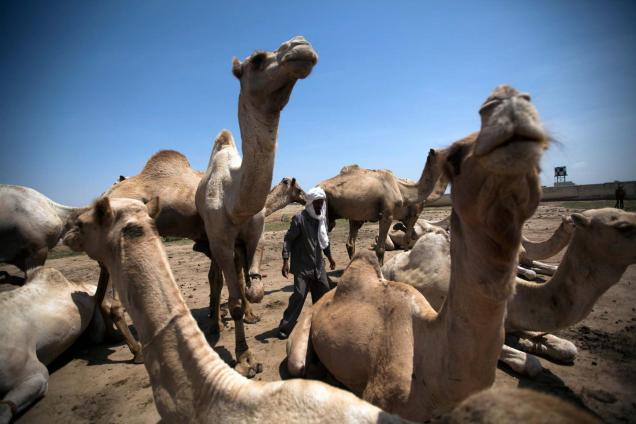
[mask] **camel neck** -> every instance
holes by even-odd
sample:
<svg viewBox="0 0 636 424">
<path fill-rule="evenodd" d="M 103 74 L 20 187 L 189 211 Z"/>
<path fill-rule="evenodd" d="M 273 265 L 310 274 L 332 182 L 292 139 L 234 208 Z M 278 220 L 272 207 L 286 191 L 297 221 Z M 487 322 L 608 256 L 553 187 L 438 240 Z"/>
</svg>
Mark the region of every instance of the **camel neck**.
<svg viewBox="0 0 636 424">
<path fill-rule="evenodd" d="M 279 210 L 283 208 L 289 204 L 288 196 L 285 194 L 283 194 L 272 192 L 267 197 L 265 205 L 265 217 L 266 217 Z"/>
<path fill-rule="evenodd" d="M 506 308 L 506 301 L 514 286 L 514 265 L 516 261 L 515 254 L 520 238 L 520 228 L 504 241 L 493 243 L 483 229 L 462 225 L 454 210 L 451 219 L 451 258 L 461 258 L 461 260 L 451 260 L 451 270 L 448 296 L 436 320 L 444 334 L 440 338 L 446 342 L 444 364 L 449 367 L 447 371 L 449 376 L 448 384 L 455 387 L 449 390 L 462 396 L 469 394 L 466 390 L 478 390 L 489 385 L 494 381 L 496 365 L 503 342 L 503 325 Z"/>
<path fill-rule="evenodd" d="M 237 199 L 232 210 L 232 215 L 237 222 L 249 219 L 263 209 L 271 186 L 280 113 L 271 114 L 265 113 L 253 105 L 241 94 L 239 98 L 239 120 L 242 144 L 242 161 L 240 171 L 239 187 Z"/>
<path fill-rule="evenodd" d="M 150 378 L 157 407 L 163 418 L 170 422 L 183 422 L 191 417 L 197 410 L 195 403 L 201 399 L 211 405 L 228 397 L 239 386 L 245 383 L 245 379 L 230 369 L 220 357 L 211 349 L 184 301 L 174 279 L 162 245 L 157 237 L 149 234 L 151 228 L 144 228 L 145 235 L 132 239 L 122 236 L 117 249 L 117 267 L 110 265 L 111 275 L 122 300 L 134 323 L 143 346 L 144 363 Z"/>
<path fill-rule="evenodd" d="M 555 255 L 561 251 L 562 249 L 566 247 L 570 240 L 570 233 L 566 230 L 564 222 L 561 224 L 549 239 L 542 242 L 534 242 L 524 238 L 522 242 L 522 245 L 526 251 L 524 256 L 529 259 L 534 260 L 546 259 Z"/>
<path fill-rule="evenodd" d="M 575 232 L 561 263 L 553 277 L 547 283 L 539 284 L 517 280 L 516 292 L 509 302 L 506 329 L 512 331 L 521 330 L 550 332 L 573 325 L 586 317 L 591 311 L 596 300 L 621 278 L 627 266 L 614 264 L 610 258 L 602 258 L 590 251 L 585 240 Z"/>
</svg>

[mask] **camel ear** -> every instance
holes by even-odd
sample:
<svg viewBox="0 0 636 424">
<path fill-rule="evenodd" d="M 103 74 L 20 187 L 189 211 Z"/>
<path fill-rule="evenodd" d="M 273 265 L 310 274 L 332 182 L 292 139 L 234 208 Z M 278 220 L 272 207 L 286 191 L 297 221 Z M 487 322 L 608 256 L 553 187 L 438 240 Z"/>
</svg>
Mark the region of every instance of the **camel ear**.
<svg viewBox="0 0 636 424">
<path fill-rule="evenodd" d="M 294 187 L 296 186 L 296 179 L 294 176 L 291 181 L 291 186 Z"/>
<path fill-rule="evenodd" d="M 146 203 L 146 208 L 147 206 L 148 213 L 151 218 L 155 219 L 158 214 L 160 210 L 160 200 L 158 196 L 154 196 L 150 201 Z"/>
<path fill-rule="evenodd" d="M 112 222 L 114 217 L 113 212 L 111 208 L 109 198 L 107 197 L 103 197 L 98 200 L 95 204 L 94 210 L 94 214 L 96 222 L 101 226 L 109 226 Z"/>
<path fill-rule="evenodd" d="M 430 149 L 422 176 L 424 177 L 424 185 L 419 187 L 419 194 L 426 198 L 426 202 L 429 203 L 436 201 L 443 195 L 448 185 L 449 181 L 444 172 L 443 164 L 446 158 L 445 152 L 440 150 Z"/>
<path fill-rule="evenodd" d="M 590 222 L 589 217 L 588 219 L 585 215 L 578 213 L 573 213 L 571 216 L 573 223 L 578 227 L 585 227 L 589 226 Z"/>
<path fill-rule="evenodd" d="M 242 65 L 239 59 L 235 57 L 233 57 L 232 64 L 232 72 L 234 76 L 238 79 L 241 79 L 242 73 Z"/>
<path fill-rule="evenodd" d="M 122 175 L 120 175 L 118 181 L 120 182 L 126 180 L 126 177 Z"/>
</svg>

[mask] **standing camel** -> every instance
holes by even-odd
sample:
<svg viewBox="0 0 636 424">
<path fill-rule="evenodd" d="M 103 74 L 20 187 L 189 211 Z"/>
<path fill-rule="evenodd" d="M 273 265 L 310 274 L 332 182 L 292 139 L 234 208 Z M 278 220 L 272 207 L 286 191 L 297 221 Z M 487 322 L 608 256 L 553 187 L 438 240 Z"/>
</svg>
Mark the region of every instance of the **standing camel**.
<svg viewBox="0 0 636 424">
<path fill-rule="evenodd" d="M 540 198 L 539 161 L 548 143 L 537 113 L 528 96 L 508 86 L 498 86 L 480 108 L 481 130 L 441 150 L 432 150 L 426 167 L 422 179 L 432 181 L 431 169 L 440 169 L 452 184 L 451 251 L 450 289 L 448 298 L 438 314 L 417 290 L 407 284 L 384 280 L 376 257 L 367 252 L 357 254 L 344 272 L 336 289 L 329 292 L 298 323 L 288 342 L 288 369 L 295 376 L 304 374 L 310 350 L 336 379 L 364 399 L 388 411 L 409 419 L 422 421 L 448 411 L 471 394 L 489 387 L 494 381 L 497 361 L 504 339 L 503 325 L 507 300 L 514 290 L 514 277 L 523 224 L 534 213 Z"/>
<path fill-rule="evenodd" d="M 249 301 L 260 301 L 263 295 L 263 286 L 260 278 L 249 278 L 258 275 L 252 268 L 254 256 L 263 231 L 265 202 L 271 186 L 280 113 L 288 101 L 295 83 L 309 75 L 318 58 L 316 52 L 303 37 L 295 37 L 281 45 L 275 52 L 255 52 L 242 62 L 237 59 L 233 60 L 233 74 L 240 80 L 240 92 L 238 104 L 238 118 L 241 132 L 243 159 L 239 154 L 230 131 L 223 130 L 215 141 L 208 167 L 197 189 L 195 201 L 198 212 L 203 219 L 213 261 L 218 267 L 211 281 L 211 288 L 212 331 L 218 333 L 220 295 L 223 279 L 227 282 L 229 294 L 228 307 L 235 326 L 237 371 L 246 376 L 254 376 L 258 366 L 252 356 L 245 338 L 243 318 L 246 305 L 241 301 L 242 291 L 241 278 L 245 279 L 245 295 Z"/>
<path fill-rule="evenodd" d="M 383 262 L 386 239 L 393 220 L 401 220 L 407 228 L 407 236 L 411 237 L 411 231 L 423 207 L 424 203 L 434 201 L 444 193 L 447 183 L 446 179 L 440 177 L 434 190 L 425 194 L 428 184 L 426 180 L 424 170 L 419 182 L 398 178 L 391 172 L 387 170 L 371 170 L 362 168 L 356 165 L 350 165 L 343 168 L 338 175 L 322 182 L 318 185 L 325 191 L 327 198 L 329 229 L 333 229 L 336 219 L 345 218 L 349 220 L 349 235 L 347 243 L 347 252 L 351 258 L 355 252 L 355 243 L 358 231 L 365 221 L 375 222 L 379 221 L 379 232 L 375 249 L 379 262 Z"/>
</svg>

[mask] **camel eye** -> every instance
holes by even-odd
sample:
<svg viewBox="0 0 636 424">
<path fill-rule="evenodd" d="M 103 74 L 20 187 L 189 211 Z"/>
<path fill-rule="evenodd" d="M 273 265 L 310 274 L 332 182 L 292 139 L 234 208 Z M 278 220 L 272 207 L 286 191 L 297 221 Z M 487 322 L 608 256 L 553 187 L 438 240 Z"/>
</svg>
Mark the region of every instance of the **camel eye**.
<svg viewBox="0 0 636 424">
<path fill-rule="evenodd" d="M 519 97 L 529 102 L 531 102 L 531 97 L 530 95 L 526 93 L 523 93 L 519 95 Z"/>
<path fill-rule="evenodd" d="M 492 98 L 494 99 L 490 99 L 484 103 L 481 107 L 479 111 L 480 114 L 491 110 L 501 102 L 501 99 L 497 98 Z"/>
</svg>

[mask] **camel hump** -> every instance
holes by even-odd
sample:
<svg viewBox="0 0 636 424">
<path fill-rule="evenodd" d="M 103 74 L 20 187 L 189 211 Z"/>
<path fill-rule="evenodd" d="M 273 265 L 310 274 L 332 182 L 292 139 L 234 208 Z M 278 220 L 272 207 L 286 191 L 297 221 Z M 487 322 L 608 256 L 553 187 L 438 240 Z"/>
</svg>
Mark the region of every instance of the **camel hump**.
<svg viewBox="0 0 636 424">
<path fill-rule="evenodd" d="M 229 130 L 224 129 L 216 136 L 214 144 L 213 151 L 217 151 L 225 147 L 231 146 L 235 146 L 235 142 L 232 134 Z"/>
<path fill-rule="evenodd" d="M 341 168 L 340 173 L 341 175 L 344 174 L 350 173 L 361 169 L 359 165 L 357 164 L 353 164 L 349 165 L 346 165 Z"/>
<path fill-rule="evenodd" d="M 190 168 L 190 164 L 187 158 L 182 153 L 172 150 L 161 150 L 153 155 L 146 163 L 141 173 L 149 175 L 168 175 L 181 174 L 184 168 Z"/>
<path fill-rule="evenodd" d="M 59 270 L 49 267 L 41 266 L 36 268 L 35 268 L 28 271 L 28 282 L 37 280 L 46 281 L 48 285 L 67 285 L 68 281 Z"/>
</svg>

